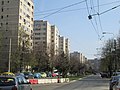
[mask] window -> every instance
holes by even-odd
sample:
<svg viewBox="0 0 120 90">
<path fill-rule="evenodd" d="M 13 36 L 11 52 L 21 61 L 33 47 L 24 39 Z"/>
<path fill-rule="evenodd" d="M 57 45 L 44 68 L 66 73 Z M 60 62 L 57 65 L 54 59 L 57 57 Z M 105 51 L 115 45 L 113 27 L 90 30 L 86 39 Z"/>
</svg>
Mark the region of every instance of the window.
<svg viewBox="0 0 120 90">
<path fill-rule="evenodd" d="M 43 28 L 43 30 L 46 30 L 46 28 Z"/>
<path fill-rule="evenodd" d="M 8 18 L 8 15 L 7 16 Z"/>
<path fill-rule="evenodd" d="M 3 13 L 3 8 L 1 10 Z"/>
<path fill-rule="evenodd" d="M 26 17 L 29 18 L 31 17 L 27 14 Z"/>
<path fill-rule="evenodd" d="M 38 44 L 38 42 L 35 42 L 35 44 Z"/>
<path fill-rule="evenodd" d="M 9 1 L 8 2 L 9 4 Z"/>
<path fill-rule="evenodd" d="M 33 21 L 33 18 L 31 18 L 31 21 Z"/>
<path fill-rule="evenodd" d="M 28 2 L 29 7 L 30 5 L 30 3 Z"/>
<path fill-rule="evenodd" d="M 44 26 L 47 24 L 43 23 L 43 27 Z"/>
<path fill-rule="evenodd" d="M 1 23 L 1 27 L 3 24 L 4 23 Z"/>
<path fill-rule="evenodd" d="M 35 6 L 32 6 L 32 10 L 34 7 Z"/>
<path fill-rule="evenodd" d="M 3 16 L 1 16 L 1 19 L 3 19 Z"/>
<path fill-rule="evenodd" d="M 46 33 L 43 33 L 43 35 L 46 35 Z"/>
<path fill-rule="evenodd" d="M 4 1 L 2 1 L 2 5 L 4 5 Z"/>
<path fill-rule="evenodd" d="M 21 15 L 20 18 L 21 19 L 22 19 Z"/>
<path fill-rule="evenodd" d="M 54 40 L 51 41 L 54 42 Z"/>
</svg>

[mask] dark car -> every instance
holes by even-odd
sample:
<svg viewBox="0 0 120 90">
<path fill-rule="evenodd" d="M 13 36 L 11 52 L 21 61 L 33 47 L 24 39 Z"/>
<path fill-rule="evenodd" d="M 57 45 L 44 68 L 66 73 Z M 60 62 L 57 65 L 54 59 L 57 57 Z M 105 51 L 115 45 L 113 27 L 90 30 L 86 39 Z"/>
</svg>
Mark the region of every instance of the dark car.
<svg viewBox="0 0 120 90">
<path fill-rule="evenodd" d="M 109 90 L 113 90 L 113 86 L 117 83 L 118 83 L 118 82 L 120 78 L 120 76 L 112 76 L 110 80 L 109 86 Z"/>
<path fill-rule="evenodd" d="M 0 90 L 32 90 L 32 89 L 29 82 L 27 82 L 27 80 L 22 76 L 0 76 Z"/>
<path fill-rule="evenodd" d="M 104 78 L 108 78 L 109 76 L 109 74 L 105 72 L 100 73 L 101 77 Z"/>
</svg>

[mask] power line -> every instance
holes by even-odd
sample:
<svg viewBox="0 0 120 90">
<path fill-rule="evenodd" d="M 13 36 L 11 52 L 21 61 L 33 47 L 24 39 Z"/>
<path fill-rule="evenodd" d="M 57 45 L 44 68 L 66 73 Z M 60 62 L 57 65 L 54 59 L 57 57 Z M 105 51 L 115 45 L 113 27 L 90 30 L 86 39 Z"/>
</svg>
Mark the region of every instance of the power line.
<svg viewBox="0 0 120 90">
<path fill-rule="evenodd" d="M 58 8 L 54 9 L 51 9 L 43 11 L 33 13 L 36 15 L 38 13 L 43 13 L 50 12 L 61 9 L 63 8 Z M 112 2 L 103 4 L 100 5 L 99 3 L 99 8 L 100 7 L 103 6 L 110 5 L 115 3 L 119 3 L 120 1 L 120 0 Z M 82 8 L 79 9 L 81 10 L 82 9 L 86 9 L 86 7 Z M 98 5 L 96 6 L 93 7 L 98 7 Z M 46 13 L 49 14 L 51 13 Z M 89 6 L 88 8 L 90 8 Z M 69 10 L 68 9 L 68 11 L 69 11 Z"/>
<path fill-rule="evenodd" d="M 99 0 L 97 0 L 98 10 L 98 14 L 100 9 L 99 6 L 100 8 L 99 1 Z"/>
<path fill-rule="evenodd" d="M 92 25 L 98 37 L 100 37 L 99 33 L 95 27 L 91 19 L 90 20 Z M 86 3 L 87 11 L 90 17 L 88 18 L 92 18 L 90 15 L 90 14 L 88 6 L 87 0 L 86 1 Z"/>
<path fill-rule="evenodd" d="M 120 7 L 120 5 L 114 6 L 114 7 L 100 13 L 93 14 L 88 17 L 91 17 L 96 15 L 101 15 L 107 12 L 108 12 L 117 8 Z M 90 19 L 90 18 L 89 18 Z M 91 19 L 92 19 L 92 18 Z"/>
<path fill-rule="evenodd" d="M 112 10 L 117 8 L 120 7 L 120 5 L 118 5 L 112 8 L 107 10 L 100 13 L 98 14 L 101 15 Z"/>
<path fill-rule="evenodd" d="M 90 20 L 93 27 L 98 37 L 99 39 L 100 37 L 99 32 L 98 32 L 93 23 L 92 20 Z"/>
<path fill-rule="evenodd" d="M 44 18 L 48 17 L 55 14 L 64 9 L 77 5 L 82 3 L 86 1 L 84 0 L 79 2 L 78 2 L 64 7 L 50 14 L 43 17 Z"/>
<path fill-rule="evenodd" d="M 101 20 L 100 15 L 98 15 L 98 16 L 100 27 L 101 32 L 103 32 L 103 30 Z M 99 14 L 100 8 L 100 4 L 99 0 L 97 0 L 98 10 L 97 14 L 98 12 Z"/>
<path fill-rule="evenodd" d="M 86 1 L 86 5 L 88 14 L 90 15 L 90 13 L 87 0 Z"/>
<path fill-rule="evenodd" d="M 91 11 L 93 11 L 93 13 L 96 12 L 94 8 L 94 5 L 93 0 L 91 0 Z M 98 23 L 96 17 L 94 15 L 94 19 L 97 29 L 96 29 L 99 33 Z"/>
<path fill-rule="evenodd" d="M 102 30 L 102 24 L 101 23 L 100 15 L 98 15 L 98 22 L 97 22 L 96 16 L 93 17 L 95 18 L 95 23 L 96 23 L 97 29 L 98 31 L 101 31 L 101 34 L 104 31 Z M 95 9 L 94 9 L 94 3 L 92 2 L 93 5 L 92 5 L 93 6 L 92 9 L 93 9 L 93 13 L 97 12 L 96 13 L 99 13 L 99 0 L 97 0 L 97 7 L 98 7 L 98 11 L 95 11 Z M 98 26 L 98 23 L 99 23 L 99 26 Z M 99 27 L 100 27 L 100 30 L 99 30 Z M 93 1 L 93 0 L 92 0 Z"/>
<path fill-rule="evenodd" d="M 101 30 L 100 28 L 101 32 L 103 32 L 103 29 L 100 16 L 99 14 L 98 17 L 100 26 Z"/>
</svg>

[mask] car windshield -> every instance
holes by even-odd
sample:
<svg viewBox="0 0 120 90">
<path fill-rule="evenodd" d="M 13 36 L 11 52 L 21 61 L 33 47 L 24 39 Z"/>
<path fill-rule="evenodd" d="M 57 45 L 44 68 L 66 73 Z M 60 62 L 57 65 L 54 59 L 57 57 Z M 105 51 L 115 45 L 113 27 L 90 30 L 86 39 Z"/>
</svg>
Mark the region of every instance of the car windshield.
<svg viewBox="0 0 120 90">
<path fill-rule="evenodd" d="M 15 85 L 15 79 L 13 78 L 4 77 L 0 77 L 0 86 L 8 86 Z"/>
<path fill-rule="evenodd" d="M 119 76 L 115 76 L 114 78 L 113 76 L 113 80 L 118 80 L 120 77 Z"/>
</svg>

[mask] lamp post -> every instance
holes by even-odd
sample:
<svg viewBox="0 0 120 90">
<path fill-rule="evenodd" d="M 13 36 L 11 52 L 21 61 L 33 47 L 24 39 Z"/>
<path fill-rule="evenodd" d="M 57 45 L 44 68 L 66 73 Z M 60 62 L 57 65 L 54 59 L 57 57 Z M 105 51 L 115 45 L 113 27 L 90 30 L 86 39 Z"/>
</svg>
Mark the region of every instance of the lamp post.
<svg viewBox="0 0 120 90">
<path fill-rule="evenodd" d="M 113 53 L 114 55 L 114 70 L 116 73 L 117 69 L 117 65 L 116 52 L 116 39 L 114 33 L 108 32 L 104 32 L 101 34 L 112 34 L 114 38 L 113 41 L 113 48 L 111 48 L 111 51 L 115 53 Z"/>
<path fill-rule="evenodd" d="M 11 39 L 10 37 L 10 42 L 9 51 L 9 55 L 8 68 L 8 72 L 10 72 L 11 66 Z"/>
</svg>

